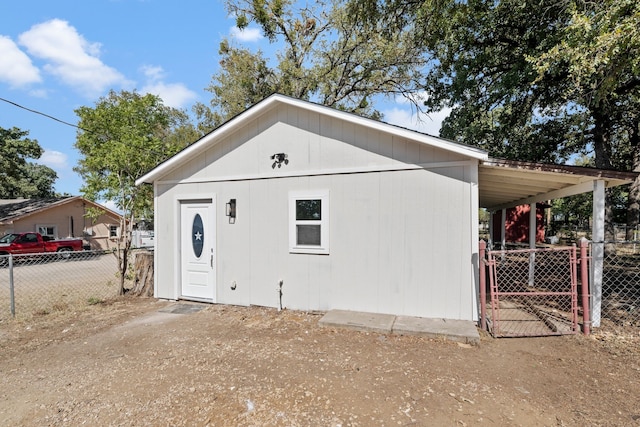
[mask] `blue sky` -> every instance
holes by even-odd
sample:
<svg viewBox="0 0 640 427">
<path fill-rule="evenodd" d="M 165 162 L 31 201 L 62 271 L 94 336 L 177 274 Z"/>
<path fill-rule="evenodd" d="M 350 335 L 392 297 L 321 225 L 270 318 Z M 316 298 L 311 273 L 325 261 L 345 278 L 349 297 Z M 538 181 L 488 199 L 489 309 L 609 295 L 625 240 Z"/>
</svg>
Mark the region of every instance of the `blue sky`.
<svg viewBox="0 0 640 427">
<path fill-rule="evenodd" d="M 76 125 L 78 119 L 73 110 L 81 106 L 92 106 L 110 90 L 131 90 L 159 95 L 166 105 L 189 110 L 194 102 L 210 103 L 211 94 L 204 90 L 219 67 L 218 45 L 224 37 L 233 37 L 243 45 L 268 52 L 274 50 L 254 27 L 240 33 L 234 26 L 234 19 L 228 17 L 222 0 L 186 0 L 179 2 L 163 0 L 49 0 L 25 1 L 5 3 L 0 17 L 0 97 Z M 29 137 L 37 140 L 46 152 L 38 161 L 54 169 L 59 176 L 55 186 L 58 192 L 78 195 L 83 180 L 71 169 L 77 164 L 78 154 L 74 147 L 77 129 L 0 101 L 0 128 L 16 127 L 29 131 Z M 418 121 L 407 103 L 386 101 L 377 107 L 384 113 L 387 122 L 437 135 L 443 114 Z"/>
</svg>

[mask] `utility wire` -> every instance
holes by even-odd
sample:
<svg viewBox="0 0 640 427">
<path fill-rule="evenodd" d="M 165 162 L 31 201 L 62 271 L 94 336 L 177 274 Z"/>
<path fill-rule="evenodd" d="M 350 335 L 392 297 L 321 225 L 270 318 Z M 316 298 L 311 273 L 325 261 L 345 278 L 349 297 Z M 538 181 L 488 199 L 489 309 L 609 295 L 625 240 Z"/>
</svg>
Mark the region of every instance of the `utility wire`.
<svg viewBox="0 0 640 427">
<path fill-rule="evenodd" d="M 48 114 L 35 110 L 26 107 L 11 101 L 4 98 L 0 97 L 0 101 L 3 101 L 10 104 L 22 109 L 48 118 L 61 123 L 81 130 L 87 132 L 92 133 L 96 133 L 96 132 L 81 127 L 76 125 L 57 118 Z"/>
</svg>

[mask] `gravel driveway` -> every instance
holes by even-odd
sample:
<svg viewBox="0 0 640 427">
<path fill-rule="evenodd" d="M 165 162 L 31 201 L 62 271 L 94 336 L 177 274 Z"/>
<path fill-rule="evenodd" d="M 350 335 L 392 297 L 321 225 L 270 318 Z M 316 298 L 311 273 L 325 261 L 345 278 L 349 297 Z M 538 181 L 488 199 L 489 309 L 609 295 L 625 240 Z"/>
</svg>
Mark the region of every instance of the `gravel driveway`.
<svg viewBox="0 0 640 427">
<path fill-rule="evenodd" d="M 122 297 L 107 304 L 91 306 L 75 313 L 54 313 L 31 321 L 0 321 L 0 426 L 29 425 L 68 426 L 82 425 L 155 426 L 379 426 L 402 425 L 425 426 L 517 425 L 528 426 L 640 425 L 640 365 L 638 337 L 607 334 L 586 338 L 581 336 L 516 339 L 483 338 L 479 347 L 412 336 L 399 336 L 317 327 L 320 314 L 262 308 L 209 305 L 197 312 L 176 314 L 160 311 L 174 303 Z"/>
</svg>

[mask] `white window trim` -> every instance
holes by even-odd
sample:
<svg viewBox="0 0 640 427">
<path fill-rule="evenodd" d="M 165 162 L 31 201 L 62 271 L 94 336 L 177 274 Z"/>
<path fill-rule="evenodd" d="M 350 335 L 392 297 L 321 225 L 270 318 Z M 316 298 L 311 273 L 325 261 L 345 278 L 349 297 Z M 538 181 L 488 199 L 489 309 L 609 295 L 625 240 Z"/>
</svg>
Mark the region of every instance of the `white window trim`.
<svg viewBox="0 0 640 427">
<path fill-rule="evenodd" d="M 108 227 L 108 238 L 111 239 L 116 239 L 120 237 L 120 226 L 118 225 L 109 224 Z M 111 228 L 116 226 L 115 235 L 116 236 L 112 236 L 111 232 Z"/>
<path fill-rule="evenodd" d="M 307 191 L 289 191 L 289 253 L 315 254 L 329 254 L 330 248 L 330 194 L 329 190 L 311 190 Z M 314 199 L 321 199 L 321 220 L 317 221 L 300 221 L 296 220 L 296 200 L 312 200 Z M 321 228 L 321 242 L 320 246 L 304 245 L 297 245 L 296 232 L 298 224 L 310 224 L 308 223 L 320 224 Z"/>
<path fill-rule="evenodd" d="M 57 225 L 53 224 L 36 224 L 36 232 L 40 233 L 42 235 L 49 235 L 47 234 L 42 234 L 40 231 L 41 228 L 52 228 L 53 230 L 53 234 L 52 238 L 54 239 L 58 239 L 58 229 Z"/>
</svg>

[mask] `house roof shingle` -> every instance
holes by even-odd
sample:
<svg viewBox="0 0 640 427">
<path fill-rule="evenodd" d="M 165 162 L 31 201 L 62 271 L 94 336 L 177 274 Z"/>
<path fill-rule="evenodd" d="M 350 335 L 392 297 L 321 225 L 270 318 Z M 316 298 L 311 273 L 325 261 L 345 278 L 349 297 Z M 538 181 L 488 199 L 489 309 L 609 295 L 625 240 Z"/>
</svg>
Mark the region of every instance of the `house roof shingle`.
<svg viewBox="0 0 640 427">
<path fill-rule="evenodd" d="M 69 203 L 75 200 L 81 200 L 86 203 L 93 205 L 105 211 L 109 215 L 115 218 L 121 217 L 118 213 L 98 204 L 85 199 L 80 196 L 65 196 L 42 199 L 0 199 L 0 224 L 6 224 L 53 207 L 59 205 Z"/>
<path fill-rule="evenodd" d="M 63 197 L 40 199 L 0 199 L 0 223 L 10 222 L 18 218 L 32 214 L 65 201 L 70 201 L 67 199 L 78 198 L 76 197 L 67 196 Z"/>
</svg>

